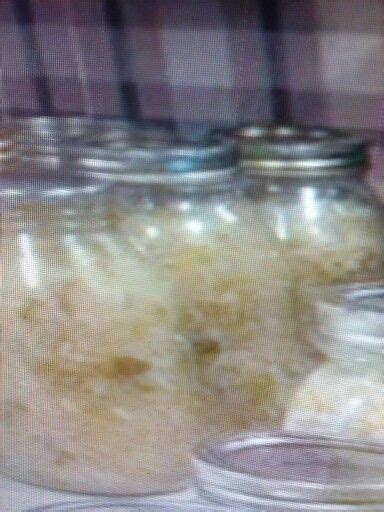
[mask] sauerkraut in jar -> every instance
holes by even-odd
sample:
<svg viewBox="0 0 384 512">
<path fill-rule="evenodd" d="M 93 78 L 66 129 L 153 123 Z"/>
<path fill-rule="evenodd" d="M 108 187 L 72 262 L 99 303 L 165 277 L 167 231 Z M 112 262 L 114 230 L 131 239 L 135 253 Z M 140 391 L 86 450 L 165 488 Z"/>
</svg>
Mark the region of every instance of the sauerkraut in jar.
<svg viewBox="0 0 384 512">
<path fill-rule="evenodd" d="M 212 136 L 191 141 L 185 135 L 171 134 L 154 137 L 152 132 L 150 139 L 143 135 L 126 143 L 126 147 L 111 160 L 111 152 L 99 147 L 93 159 L 83 158 L 82 166 L 92 175 L 115 182 L 116 216 L 125 238 L 169 282 L 182 309 L 180 329 L 192 343 L 195 359 L 195 369 L 198 382 L 197 394 L 200 398 L 207 430 L 230 430 L 276 424 L 282 421 L 289 394 L 299 375 L 306 375 L 312 366 L 311 354 L 296 343 L 290 284 L 286 277 L 286 266 L 282 252 L 267 224 L 258 218 L 254 202 L 245 200 L 238 190 L 236 158 L 232 145 Z"/>
<path fill-rule="evenodd" d="M 307 292 L 308 286 L 378 280 L 384 277 L 384 210 L 378 199 L 362 179 L 368 163 L 367 144 L 360 139 L 337 130 L 296 128 L 286 126 L 270 128 L 249 126 L 238 131 L 237 138 L 242 156 L 242 166 L 245 177 L 244 193 L 246 198 L 255 203 L 254 215 L 256 226 L 262 224 L 269 230 L 277 245 L 284 266 L 287 285 L 290 289 L 292 317 L 296 323 L 297 339 L 304 346 L 309 344 L 306 335 L 311 322 L 310 302 Z M 275 282 L 271 282 L 271 287 L 276 287 Z"/>
<path fill-rule="evenodd" d="M 14 176 L 0 181 L 1 233 L 1 296 L 0 319 L 2 342 L 0 353 L 0 433 L 1 472 L 22 481 L 58 489 L 91 493 L 126 494 L 164 492 L 182 487 L 189 473 L 188 451 L 197 434 L 196 409 L 191 380 L 189 347 L 184 337 L 177 333 L 178 314 L 172 291 L 133 251 L 129 251 L 111 227 L 106 205 L 104 185 L 81 178 L 50 178 L 42 176 Z"/>
<path fill-rule="evenodd" d="M 323 433 L 384 443 L 384 280 L 381 284 L 350 287 L 332 287 L 316 292 L 317 332 L 313 334 L 313 340 L 327 356 L 329 360 L 309 377 L 298 391 L 292 402 L 285 424 L 287 429 L 318 434 Z"/>
</svg>

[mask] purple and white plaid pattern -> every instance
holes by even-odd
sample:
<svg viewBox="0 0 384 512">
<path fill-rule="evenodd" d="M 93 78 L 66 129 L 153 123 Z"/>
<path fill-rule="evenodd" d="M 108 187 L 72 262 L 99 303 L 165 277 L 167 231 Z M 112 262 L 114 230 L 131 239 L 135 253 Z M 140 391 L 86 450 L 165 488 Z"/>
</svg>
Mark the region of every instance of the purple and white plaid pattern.
<svg viewBox="0 0 384 512">
<path fill-rule="evenodd" d="M 266 122 L 277 120 L 374 130 L 379 147 L 375 162 L 383 161 L 384 49 L 384 1 L 380 0 L 153 0 L 1 0 L 0 5 L 0 31 L 2 46 L 0 83 L 3 114 L 21 113 L 82 114 L 137 118 L 158 118 L 174 120 L 205 121 L 228 125 L 246 121 Z"/>
</svg>

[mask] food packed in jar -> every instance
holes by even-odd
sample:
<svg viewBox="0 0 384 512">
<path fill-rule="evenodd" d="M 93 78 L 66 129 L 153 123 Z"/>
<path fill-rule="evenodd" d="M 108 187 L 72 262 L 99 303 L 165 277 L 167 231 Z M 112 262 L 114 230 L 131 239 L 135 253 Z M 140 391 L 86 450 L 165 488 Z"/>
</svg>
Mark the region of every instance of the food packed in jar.
<svg viewBox="0 0 384 512">
<path fill-rule="evenodd" d="M 162 131 L 142 132 L 119 139 L 119 151 L 109 149 L 117 147 L 112 138 L 93 150 L 94 159 L 81 158 L 81 165 L 86 173 L 114 183 L 115 218 L 125 238 L 171 286 L 181 307 L 180 329 L 191 341 L 196 361 L 195 369 L 199 385 L 197 391 L 206 410 L 203 414 L 213 429 L 228 430 L 270 425 L 281 425 L 289 399 L 299 383 L 323 359 L 304 336 L 311 319 L 306 292 L 308 285 L 378 278 L 384 271 L 383 241 L 383 210 L 361 178 L 367 165 L 366 143 L 338 131 L 287 128 L 244 128 L 235 135 L 241 156 L 241 176 L 233 146 L 229 140 L 205 133 L 200 137 Z"/>
<path fill-rule="evenodd" d="M 105 185 L 81 177 L 15 176 L 3 177 L 0 184 L 1 232 L 1 297 L 0 320 L 2 336 L 0 355 L 0 375 L 2 392 L 0 397 L 1 471 L 19 480 L 56 489 L 103 494 L 144 494 L 178 489 L 185 484 L 189 474 L 189 449 L 197 437 L 196 402 L 193 394 L 189 343 L 178 331 L 178 307 L 170 286 L 127 246 L 111 225 Z"/>
</svg>

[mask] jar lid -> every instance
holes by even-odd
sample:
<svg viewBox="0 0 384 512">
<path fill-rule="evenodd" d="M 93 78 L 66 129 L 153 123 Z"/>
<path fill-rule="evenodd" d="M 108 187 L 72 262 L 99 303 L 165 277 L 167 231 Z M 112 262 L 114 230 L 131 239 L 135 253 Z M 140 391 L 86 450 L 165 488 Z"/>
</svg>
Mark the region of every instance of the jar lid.
<svg viewBox="0 0 384 512">
<path fill-rule="evenodd" d="M 18 208 L 28 205 L 38 205 L 60 204 L 67 205 L 70 200 L 75 205 L 79 204 L 83 200 L 87 200 L 96 196 L 98 197 L 106 192 L 107 186 L 99 182 L 85 177 L 66 175 L 52 175 L 48 174 L 34 175 L 29 175 L 22 173 L 14 173 L 0 177 L 0 200 L 1 210 L 7 209 Z"/>
<path fill-rule="evenodd" d="M 384 356 L 384 281 L 367 284 L 358 284 L 346 286 L 333 286 L 321 287 L 312 291 L 312 298 L 315 304 L 315 308 L 318 336 L 314 336 L 314 342 L 322 349 L 326 348 L 334 350 L 341 346 L 345 351 L 345 345 L 349 349 L 362 349 L 368 354 L 372 353 Z"/>
<path fill-rule="evenodd" d="M 144 128 L 125 133 L 125 139 L 119 138 L 117 142 L 110 139 L 106 145 L 90 148 L 85 146 L 78 156 L 76 165 L 82 169 L 85 174 L 101 179 L 134 184 L 196 184 L 217 181 L 232 177 L 236 169 L 236 157 L 233 143 L 214 136 L 208 136 L 201 140 L 188 138 L 170 130 Z M 111 136 L 107 134 L 101 142 Z"/>
<path fill-rule="evenodd" d="M 285 433 L 245 433 L 234 437 L 202 445 L 195 453 L 194 463 L 197 474 L 197 485 L 203 496 L 225 503 L 253 505 L 258 510 L 285 511 L 377 511 L 384 511 L 384 446 L 353 442 L 333 438 L 302 436 Z"/>
<path fill-rule="evenodd" d="M 181 501 L 177 503 L 174 501 L 166 501 L 161 503 L 151 503 L 147 501 L 139 501 L 109 500 L 107 501 L 81 501 L 60 503 L 43 507 L 30 509 L 28 512 L 118 512 L 198 512 L 217 512 L 224 511 L 223 507 L 219 507 L 212 504 L 200 503 L 194 503 Z"/>
<path fill-rule="evenodd" d="M 242 165 L 246 174 L 254 174 L 278 177 L 316 177 L 348 174 L 353 175 L 360 174 L 368 163 L 368 142 L 347 132 L 334 129 L 322 128 L 310 128 L 290 126 L 256 126 L 249 125 L 240 128 L 234 133 L 241 153 Z"/>
</svg>

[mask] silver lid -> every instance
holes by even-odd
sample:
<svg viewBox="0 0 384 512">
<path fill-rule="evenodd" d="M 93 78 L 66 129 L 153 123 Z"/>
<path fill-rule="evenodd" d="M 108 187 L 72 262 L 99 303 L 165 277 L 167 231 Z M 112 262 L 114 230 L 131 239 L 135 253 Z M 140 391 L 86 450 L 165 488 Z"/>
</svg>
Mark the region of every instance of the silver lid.
<svg viewBox="0 0 384 512">
<path fill-rule="evenodd" d="M 384 281 L 380 282 L 345 286 L 335 286 L 321 287 L 312 291 L 312 300 L 314 300 L 317 325 L 317 332 L 314 337 L 314 341 L 320 348 L 335 351 L 339 349 L 351 351 L 353 349 L 364 350 L 367 355 L 376 354 L 382 356 L 384 365 Z"/>
<path fill-rule="evenodd" d="M 211 182 L 219 182 L 232 177 L 236 169 L 236 157 L 233 143 L 212 136 L 199 141 L 191 141 L 174 133 L 167 131 L 143 131 L 128 135 L 121 145 L 120 141 L 118 151 L 105 147 L 96 147 L 90 152 L 88 148 L 84 148 L 83 154 L 79 154 L 76 163 L 85 174 L 106 180 L 136 184 L 195 184 Z"/>
<path fill-rule="evenodd" d="M 362 139 L 346 132 L 334 129 L 320 128 L 309 128 L 290 126 L 245 126 L 235 131 L 235 138 L 239 146 L 243 168 L 246 174 L 256 174 L 269 176 L 294 177 L 314 177 L 338 175 L 355 175 L 361 173 L 368 164 L 368 143 Z"/>
<path fill-rule="evenodd" d="M 53 205 L 61 205 L 66 206 L 70 203 L 76 206 L 80 206 L 83 201 L 93 200 L 98 198 L 106 192 L 106 185 L 91 179 L 85 177 L 65 175 L 51 175 L 47 174 L 33 175 L 28 175 L 24 173 L 14 173 L 0 177 L 0 200 L 1 210 L 22 208 L 28 205 L 46 206 Z"/>
<path fill-rule="evenodd" d="M 234 437 L 215 442 L 203 444 L 195 452 L 194 464 L 197 472 L 197 484 L 200 491 L 206 496 L 224 503 L 248 504 L 260 507 L 260 510 L 294 511 L 384 511 L 384 446 L 353 442 L 334 438 L 301 436 L 288 433 L 245 433 Z"/>
</svg>

